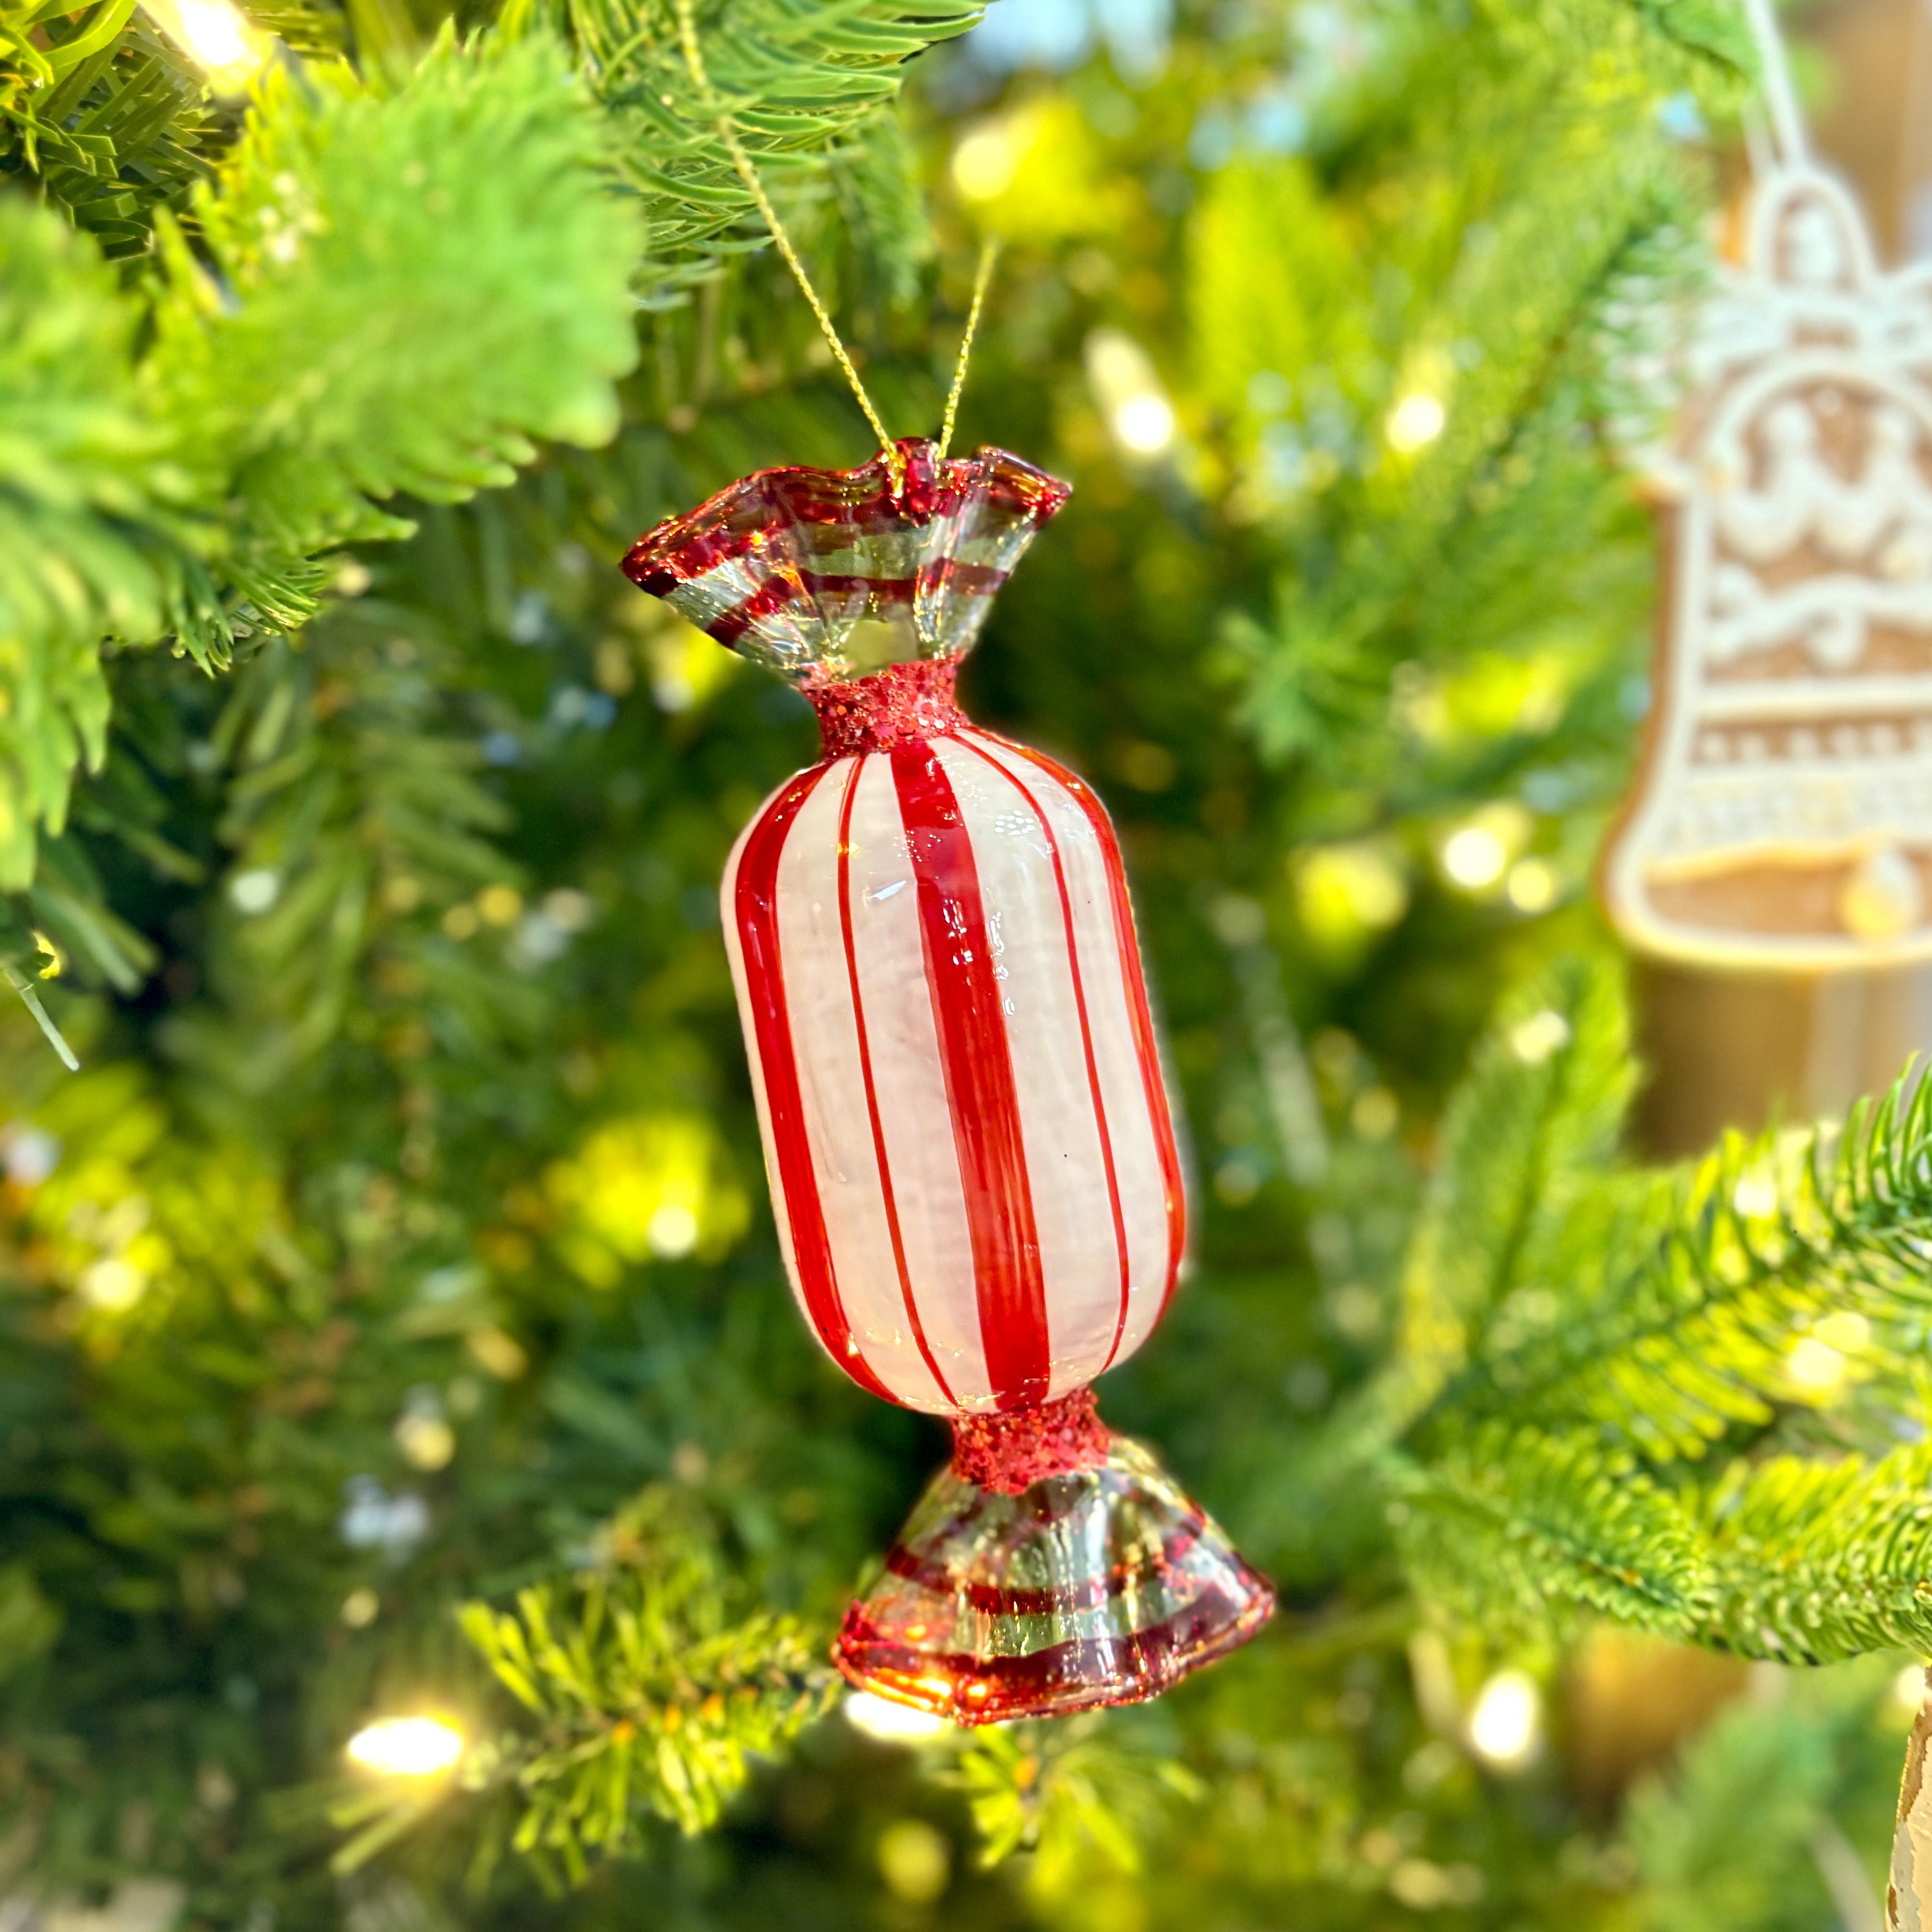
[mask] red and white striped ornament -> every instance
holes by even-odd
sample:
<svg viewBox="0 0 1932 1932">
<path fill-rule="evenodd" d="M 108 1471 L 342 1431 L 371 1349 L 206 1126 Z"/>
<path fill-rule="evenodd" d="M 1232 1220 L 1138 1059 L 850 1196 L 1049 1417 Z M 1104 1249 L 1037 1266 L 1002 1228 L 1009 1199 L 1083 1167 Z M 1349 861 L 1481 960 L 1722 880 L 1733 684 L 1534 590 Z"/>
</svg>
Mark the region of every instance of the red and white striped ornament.
<svg viewBox="0 0 1932 1932">
<path fill-rule="evenodd" d="M 826 1349 L 863 1386 L 912 1408 L 943 1413 L 1026 1408 L 1083 1387 L 1145 1340 L 1168 1301 L 1181 1262 L 1185 1210 L 1178 1159 L 1114 835 L 1094 794 L 1054 762 L 963 723 L 932 737 L 868 729 L 858 743 L 780 787 L 740 838 L 724 878 L 724 926 L 754 1068 L 778 1222 L 801 1306 Z"/>
<path fill-rule="evenodd" d="M 800 1306 L 832 1360 L 874 1394 L 955 1420 L 962 1446 L 842 1633 L 838 1658 L 855 1682 L 971 1720 L 1143 1696 L 1252 1633 L 1272 1608 L 1272 1594 L 1142 1450 L 1114 1441 L 1093 1412 L 1088 1384 L 1147 1340 L 1174 1292 L 1186 1240 L 1182 1172 L 1118 844 L 1104 808 L 1080 779 L 1043 755 L 971 726 L 954 704 L 953 678 L 998 586 L 1066 488 L 1000 451 L 947 463 L 912 441 L 856 472 L 762 471 L 645 536 L 625 562 L 631 576 L 718 638 L 792 679 L 819 710 L 824 756 L 768 798 L 736 844 L 722 882 L 724 928 L 746 1034 L 780 1240 Z"/>
</svg>

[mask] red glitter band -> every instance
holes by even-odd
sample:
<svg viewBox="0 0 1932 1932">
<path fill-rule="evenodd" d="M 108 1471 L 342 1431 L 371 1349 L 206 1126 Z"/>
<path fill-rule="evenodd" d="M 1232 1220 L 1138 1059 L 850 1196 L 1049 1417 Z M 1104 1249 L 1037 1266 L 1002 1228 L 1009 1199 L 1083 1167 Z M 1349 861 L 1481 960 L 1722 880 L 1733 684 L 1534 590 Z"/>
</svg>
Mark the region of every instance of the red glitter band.
<svg viewBox="0 0 1932 1932">
<path fill-rule="evenodd" d="M 1113 1436 L 1098 1416 L 1092 1390 L 1084 1388 L 1060 1399 L 1025 1409 L 952 1418 L 955 1444 L 952 1468 L 962 1479 L 994 1493 L 1015 1496 L 1042 1478 L 1104 1464 Z"/>
<path fill-rule="evenodd" d="M 828 759 L 889 749 L 902 743 L 940 736 L 955 730 L 965 721 L 953 697 L 958 663 L 956 659 L 934 659 L 897 663 L 857 680 L 821 685 L 806 692 L 818 712 L 824 758 Z"/>
</svg>

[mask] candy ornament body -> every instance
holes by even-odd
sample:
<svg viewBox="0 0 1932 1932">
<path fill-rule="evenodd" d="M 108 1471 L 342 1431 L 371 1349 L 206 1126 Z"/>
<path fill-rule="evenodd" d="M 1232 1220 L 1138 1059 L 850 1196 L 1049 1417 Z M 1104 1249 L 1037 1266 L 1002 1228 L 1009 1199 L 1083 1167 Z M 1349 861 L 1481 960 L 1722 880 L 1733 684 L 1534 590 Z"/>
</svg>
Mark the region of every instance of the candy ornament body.
<svg viewBox="0 0 1932 1932">
<path fill-rule="evenodd" d="M 914 730 L 890 718 L 855 731 L 848 712 L 837 735 L 854 742 L 777 790 L 741 838 L 724 878 L 724 926 L 752 1055 L 778 1221 L 802 1308 L 829 1352 L 865 1387 L 911 1408 L 948 1414 L 1022 1408 L 1082 1388 L 1142 1342 L 1167 1302 L 1180 1264 L 1185 1209 L 1178 1160 L 1112 828 L 1090 792 L 1052 761 L 972 728 L 955 711 Z M 937 686 L 950 664 L 907 666 Z"/>
<path fill-rule="evenodd" d="M 1181 1168 L 1117 842 L 1102 806 L 1079 779 L 1042 755 L 973 727 L 953 702 L 952 679 L 999 584 L 1065 488 L 1001 452 L 941 464 L 926 443 L 906 442 L 894 476 L 883 458 L 856 472 L 761 472 L 640 540 L 625 566 L 636 580 L 726 643 L 790 676 L 818 710 L 825 755 L 773 792 L 737 842 L 723 879 L 722 914 L 746 1034 L 780 1241 L 800 1310 L 832 1359 L 872 1393 L 954 1420 L 959 1444 L 841 1632 L 837 1660 L 855 1683 L 972 1722 L 1144 1697 L 1259 1628 L 1273 1595 L 1141 1448 L 1112 1438 L 1094 1412 L 1088 1384 L 1145 1341 L 1174 1292 L 1186 1235 Z"/>
</svg>

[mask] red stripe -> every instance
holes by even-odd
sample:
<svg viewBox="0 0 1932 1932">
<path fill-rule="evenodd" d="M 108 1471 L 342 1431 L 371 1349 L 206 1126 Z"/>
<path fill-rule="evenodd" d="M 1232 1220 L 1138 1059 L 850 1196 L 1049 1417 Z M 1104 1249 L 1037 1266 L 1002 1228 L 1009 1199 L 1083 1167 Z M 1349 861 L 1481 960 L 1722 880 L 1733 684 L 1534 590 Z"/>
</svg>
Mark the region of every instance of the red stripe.
<svg viewBox="0 0 1932 1932">
<path fill-rule="evenodd" d="M 861 756 L 851 760 L 851 772 L 842 802 L 838 835 L 838 883 L 841 923 L 862 1080 L 880 1183 L 882 1202 L 908 1319 L 919 1351 L 946 1403 L 958 1407 L 957 1401 L 927 1342 L 910 1282 L 874 1081 L 865 1010 L 856 962 L 850 881 L 850 827 L 859 784 L 866 768 L 866 759 Z"/>
<path fill-rule="evenodd" d="M 771 1144 L 777 1166 L 798 1281 L 813 1325 L 832 1358 L 862 1386 L 887 1400 L 896 1400 L 866 1364 L 850 1331 L 838 1288 L 835 1263 L 817 1184 L 792 1042 L 780 954 L 776 885 L 779 865 L 788 833 L 797 815 L 830 766 L 822 764 L 795 777 L 758 819 L 747 838 L 737 868 L 734 897 L 747 998 L 753 1018 L 759 1073 L 764 1084 Z"/>
<path fill-rule="evenodd" d="M 1172 1294 L 1184 1251 L 1186 1228 L 1185 1190 L 1148 1001 L 1132 911 L 1117 836 L 1106 808 L 1083 780 L 1042 754 L 992 732 L 980 734 L 1040 768 L 1060 783 L 1082 808 L 1099 842 L 1107 873 L 1118 950 L 1146 1101 L 1161 1167 L 1169 1240 L 1168 1267 L 1160 1311 L 1163 1315 Z"/>
<path fill-rule="evenodd" d="M 752 626 L 772 616 L 804 593 L 794 576 L 775 571 L 758 589 L 737 604 L 712 618 L 703 626 L 716 641 L 731 648 Z"/>
<path fill-rule="evenodd" d="M 971 844 L 956 795 L 932 742 L 911 740 L 888 752 L 915 877 L 928 983 L 938 1031 L 972 1248 L 982 1342 L 994 1400 L 1001 1409 L 1022 1407 L 1047 1398 L 1052 1374 L 1045 1289 L 1010 1045 Z"/>
<path fill-rule="evenodd" d="M 1114 1564 L 1100 1574 L 1042 1587 L 1007 1588 L 962 1576 L 940 1562 L 894 1543 L 884 1558 L 886 1570 L 946 1603 L 963 1602 L 982 1614 L 1010 1617 L 1064 1616 L 1100 1609 L 1132 1589 L 1146 1594 L 1168 1587 L 1168 1574 L 1185 1564 L 1201 1540 L 1205 1526 L 1198 1514 L 1162 1538 L 1155 1559 L 1144 1547 L 1137 1547 L 1132 1563 Z"/>
<path fill-rule="evenodd" d="M 1021 779 L 965 735 L 959 734 L 958 741 L 1014 786 L 1037 821 L 1049 852 L 1062 910 L 1070 979 L 1076 1004 L 1096 1126 L 1102 1158 L 1119 1265 L 1119 1304 L 1114 1335 L 1101 1372 L 1111 1365 L 1118 1352 L 1128 1316 L 1132 1289 L 1130 1257 L 1117 1172 L 1093 1041 L 1089 1012 L 1084 994 L 1071 899 L 1060 850 L 1043 806 Z"/>
</svg>

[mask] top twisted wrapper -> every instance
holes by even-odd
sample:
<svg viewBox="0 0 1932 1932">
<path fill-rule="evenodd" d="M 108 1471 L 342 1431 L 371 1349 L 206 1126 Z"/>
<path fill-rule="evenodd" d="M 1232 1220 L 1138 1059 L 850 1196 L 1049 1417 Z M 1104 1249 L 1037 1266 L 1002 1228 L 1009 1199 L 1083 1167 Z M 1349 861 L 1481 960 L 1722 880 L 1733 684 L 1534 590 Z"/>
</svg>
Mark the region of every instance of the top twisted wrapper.
<svg viewBox="0 0 1932 1932">
<path fill-rule="evenodd" d="M 808 690 L 866 676 L 888 665 L 922 661 L 955 662 L 972 647 L 996 593 L 1039 527 L 1067 500 L 1071 488 L 1004 451 L 983 448 L 970 458 L 940 460 L 929 440 L 908 438 L 898 442 L 898 484 L 884 454 L 849 472 L 789 466 L 757 472 L 640 537 L 623 561 L 626 574 L 716 640 Z"/>
</svg>

